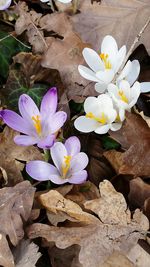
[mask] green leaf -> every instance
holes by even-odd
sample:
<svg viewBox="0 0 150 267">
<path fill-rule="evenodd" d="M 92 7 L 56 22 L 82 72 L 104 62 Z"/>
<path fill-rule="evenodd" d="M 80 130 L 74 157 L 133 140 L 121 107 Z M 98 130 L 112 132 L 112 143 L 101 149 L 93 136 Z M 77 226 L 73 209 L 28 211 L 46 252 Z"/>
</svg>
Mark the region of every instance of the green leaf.
<svg viewBox="0 0 150 267">
<path fill-rule="evenodd" d="M 40 106 L 41 100 L 43 96 L 46 92 L 48 90 L 48 86 L 44 84 L 37 83 L 29 87 L 27 83 L 26 78 L 22 72 L 18 70 L 14 69 L 12 69 L 11 71 L 10 69 L 9 77 L 6 84 L 5 89 L 4 96 L 7 101 L 7 103 L 8 107 L 16 111 L 18 111 L 18 100 L 20 95 L 25 93 L 26 94 L 27 94 L 34 100 L 38 107 Z"/>
<path fill-rule="evenodd" d="M 102 137 L 101 138 L 103 147 L 107 150 L 115 149 L 119 149 L 120 148 L 120 144 L 108 136 L 104 136 Z"/>
<path fill-rule="evenodd" d="M 5 32 L 0 31 L 0 76 L 4 79 L 6 79 L 8 75 L 9 69 L 9 67 L 12 62 L 12 57 L 18 53 L 22 51 L 29 51 L 29 49 L 22 44 L 11 36 L 8 36 L 9 34 Z M 2 39 L 4 40 L 1 40 Z"/>
<path fill-rule="evenodd" d="M 83 108 L 84 102 L 82 103 L 77 103 L 72 100 L 70 102 L 70 109 L 77 113 L 84 112 L 84 106 Z"/>
</svg>

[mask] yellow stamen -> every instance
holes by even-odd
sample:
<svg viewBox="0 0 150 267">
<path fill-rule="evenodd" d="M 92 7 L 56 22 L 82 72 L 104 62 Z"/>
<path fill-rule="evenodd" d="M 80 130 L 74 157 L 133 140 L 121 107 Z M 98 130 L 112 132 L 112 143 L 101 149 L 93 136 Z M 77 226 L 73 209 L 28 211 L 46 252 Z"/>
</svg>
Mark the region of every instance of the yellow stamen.
<svg viewBox="0 0 150 267">
<path fill-rule="evenodd" d="M 34 126 L 38 135 L 40 135 L 42 131 L 41 122 L 39 115 L 35 115 L 37 116 L 32 116 L 32 119 L 34 123 Z"/>
<path fill-rule="evenodd" d="M 111 69 L 112 67 L 112 66 L 109 60 L 108 59 L 108 54 L 101 53 L 100 56 L 100 57 L 102 60 L 104 64 L 106 69 Z"/>
<path fill-rule="evenodd" d="M 106 117 L 103 111 L 100 117 L 93 116 L 95 115 L 91 112 L 90 112 L 86 114 L 86 117 L 89 118 L 96 120 L 98 122 L 104 124 L 102 125 L 106 124 L 107 120 L 107 115 Z"/>
<path fill-rule="evenodd" d="M 68 171 L 70 167 L 71 160 L 72 156 L 68 155 L 69 156 L 64 156 L 64 164 L 62 164 L 62 172 L 63 178 L 65 178 Z"/>
<path fill-rule="evenodd" d="M 121 122 L 121 120 L 119 114 L 117 114 L 117 116 L 115 120 L 117 122 Z"/>
<path fill-rule="evenodd" d="M 125 102 L 126 103 L 128 103 L 129 102 L 127 97 L 125 95 L 123 91 L 124 90 L 119 90 L 118 95 L 120 96 L 121 100 Z"/>
</svg>

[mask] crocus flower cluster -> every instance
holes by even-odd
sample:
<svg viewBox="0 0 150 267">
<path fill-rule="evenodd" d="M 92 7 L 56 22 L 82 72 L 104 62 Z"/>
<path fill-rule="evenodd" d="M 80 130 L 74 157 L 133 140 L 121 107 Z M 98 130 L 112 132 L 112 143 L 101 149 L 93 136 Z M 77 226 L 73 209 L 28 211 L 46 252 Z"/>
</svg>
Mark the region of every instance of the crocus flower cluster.
<svg viewBox="0 0 150 267">
<path fill-rule="evenodd" d="M 74 124 L 77 129 L 82 132 L 91 132 L 93 131 L 99 134 L 107 133 L 110 128 L 113 132 L 121 128 L 122 122 L 125 118 L 125 110 L 130 111 L 137 101 L 139 96 L 141 92 L 146 92 L 150 91 L 150 82 L 146 82 L 140 83 L 136 81 L 139 75 L 140 71 L 140 65 L 138 60 L 129 61 L 129 59 L 122 69 L 126 56 L 126 46 L 124 45 L 119 50 L 115 40 L 112 36 L 108 35 L 104 37 L 101 46 L 101 51 L 99 54 L 92 49 L 88 48 L 84 48 L 83 52 L 83 56 L 89 68 L 81 65 L 78 66 L 79 74 L 88 80 L 95 82 L 95 89 L 100 95 L 97 97 L 89 97 L 86 99 L 84 104 L 85 116 L 81 116 L 75 120 Z"/>
<path fill-rule="evenodd" d="M 74 184 L 78 184 L 82 183 L 86 180 L 87 176 L 87 171 L 83 169 L 87 166 L 88 162 L 88 158 L 86 154 L 82 152 L 80 152 L 80 142 L 78 138 L 74 136 L 68 138 L 64 144 L 60 143 L 62 142 L 57 142 L 51 147 L 50 152 L 54 165 L 48 163 L 43 161 L 30 161 L 26 166 L 26 170 L 29 175 L 35 179 L 39 181 L 42 181 L 49 180 L 57 184 L 63 184 L 67 182 L 70 183 Z"/>
</svg>

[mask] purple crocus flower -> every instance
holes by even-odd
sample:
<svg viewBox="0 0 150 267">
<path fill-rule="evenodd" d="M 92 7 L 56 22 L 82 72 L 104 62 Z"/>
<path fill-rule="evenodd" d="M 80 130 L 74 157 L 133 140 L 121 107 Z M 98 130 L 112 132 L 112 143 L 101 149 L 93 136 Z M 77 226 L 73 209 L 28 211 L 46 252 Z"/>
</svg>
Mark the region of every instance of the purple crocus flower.
<svg viewBox="0 0 150 267">
<path fill-rule="evenodd" d="M 68 182 L 72 184 L 78 184 L 82 183 L 86 180 L 87 176 L 87 171 L 83 169 L 87 166 L 88 162 L 88 158 L 86 154 L 82 152 L 80 152 L 80 147 L 81 147 L 79 139 L 75 136 L 72 136 L 66 140 L 65 144 L 59 143 L 61 142 L 56 142 L 50 150 L 52 159 L 55 165 L 55 166 L 52 165 L 46 162 L 37 160 L 38 161 L 30 161 L 26 166 L 26 170 L 29 175 L 35 179 L 39 181 L 44 181 L 49 180 L 56 184 L 63 184 Z"/>
<path fill-rule="evenodd" d="M 56 112 L 57 104 L 57 88 L 50 88 L 43 98 L 41 104 L 40 111 L 32 99 L 28 95 L 24 94 L 20 96 L 18 104 L 19 109 L 21 116 L 15 112 L 10 110 L 4 110 L 0 111 L 0 115 L 6 124 L 13 129 L 21 133 L 26 135 L 19 135 L 15 136 L 14 140 L 16 144 L 26 146 L 37 144 L 38 147 L 43 148 L 50 148 L 53 144 L 56 137 L 57 133 L 66 121 L 67 115 L 65 112 L 61 111 Z"/>
<path fill-rule="evenodd" d="M 6 10 L 11 4 L 12 0 L 1 0 L 0 3 L 0 10 Z"/>
</svg>

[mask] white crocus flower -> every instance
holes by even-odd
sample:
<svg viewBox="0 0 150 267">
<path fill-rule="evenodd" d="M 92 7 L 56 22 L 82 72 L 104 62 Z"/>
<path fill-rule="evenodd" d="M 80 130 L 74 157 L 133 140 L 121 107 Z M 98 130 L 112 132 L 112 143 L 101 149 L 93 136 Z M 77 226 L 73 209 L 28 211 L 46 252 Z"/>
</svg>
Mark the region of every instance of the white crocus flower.
<svg viewBox="0 0 150 267">
<path fill-rule="evenodd" d="M 118 86 L 113 84 L 109 84 L 108 87 L 108 92 L 112 98 L 116 106 L 118 107 L 119 111 L 119 116 L 121 121 L 123 121 L 125 116 L 125 110 L 130 111 L 130 109 L 134 106 L 137 101 L 140 94 L 140 84 L 139 82 L 135 82 L 133 86 L 131 88 L 129 82 L 125 80 L 121 80 L 123 81 L 120 81 Z"/>
<path fill-rule="evenodd" d="M 117 44 L 115 40 L 112 36 L 108 35 L 104 37 L 104 38 L 101 45 L 101 52 L 100 54 L 96 53 L 93 49 L 87 48 L 86 47 L 83 51 L 83 56 L 86 62 L 90 68 L 88 68 L 82 65 L 79 65 L 78 69 L 81 76 L 88 80 L 96 82 L 95 86 L 95 90 L 100 93 L 102 93 L 107 89 L 107 85 L 112 81 L 116 73 L 117 73 L 125 58 L 126 52 L 126 45 L 122 46 L 119 50 Z"/>
<path fill-rule="evenodd" d="M 112 100 L 109 95 L 105 94 L 102 94 L 97 97 L 89 97 L 85 100 L 84 105 L 84 109 L 86 114 L 85 116 L 81 116 L 75 120 L 74 124 L 76 129 L 82 132 L 88 133 L 93 131 L 98 134 L 103 134 L 107 133 L 110 128 L 113 132 L 121 128 L 121 123 L 112 123 L 116 120 L 117 114 L 117 113 L 113 106 Z"/>
</svg>

